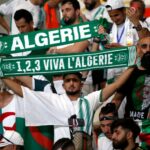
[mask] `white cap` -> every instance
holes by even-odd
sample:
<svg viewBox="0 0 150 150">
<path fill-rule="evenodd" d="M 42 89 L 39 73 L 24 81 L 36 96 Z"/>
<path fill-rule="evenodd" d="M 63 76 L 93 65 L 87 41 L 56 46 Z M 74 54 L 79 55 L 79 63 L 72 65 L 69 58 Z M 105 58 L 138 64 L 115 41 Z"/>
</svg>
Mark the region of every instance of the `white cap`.
<svg viewBox="0 0 150 150">
<path fill-rule="evenodd" d="M 7 130 L 3 133 L 2 138 L 0 141 L 0 147 L 2 147 L 14 144 L 15 145 L 24 145 L 24 143 L 23 139 L 19 133 L 15 131 L 14 131 Z"/>
<path fill-rule="evenodd" d="M 113 10 L 125 7 L 124 2 L 123 4 L 123 0 L 109 0 L 105 3 L 105 7 L 108 8 L 108 10 Z M 109 8 L 110 8 L 111 9 L 109 9 Z"/>
</svg>

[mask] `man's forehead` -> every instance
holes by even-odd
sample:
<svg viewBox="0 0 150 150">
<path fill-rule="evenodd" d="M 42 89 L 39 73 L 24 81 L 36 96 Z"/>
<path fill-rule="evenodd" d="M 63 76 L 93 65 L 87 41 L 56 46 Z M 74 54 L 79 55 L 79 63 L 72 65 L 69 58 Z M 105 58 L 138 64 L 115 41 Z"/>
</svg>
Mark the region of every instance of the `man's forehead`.
<svg viewBox="0 0 150 150">
<path fill-rule="evenodd" d="M 148 42 L 150 43 L 150 37 L 144 37 L 146 38 L 142 38 L 139 42 L 139 43 Z"/>
</svg>

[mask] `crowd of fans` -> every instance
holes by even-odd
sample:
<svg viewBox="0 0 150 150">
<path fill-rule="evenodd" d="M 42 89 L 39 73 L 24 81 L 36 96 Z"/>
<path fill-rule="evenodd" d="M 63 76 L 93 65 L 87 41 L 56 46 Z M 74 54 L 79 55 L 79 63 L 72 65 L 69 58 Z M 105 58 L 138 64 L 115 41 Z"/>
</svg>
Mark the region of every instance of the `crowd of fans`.
<svg viewBox="0 0 150 150">
<path fill-rule="evenodd" d="M 11 58 L 23 57 L 51 55 L 54 56 L 57 54 L 69 54 L 100 51 L 115 50 L 124 47 L 135 46 L 137 58 L 134 66 L 130 67 L 125 67 L 91 70 L 78 72 L 58 74 L 52 75 L 51 73 L 42 75 L 5 77 L 1 78 L 0 83 L 0 149 L 7 150 L 104 150 L 112 150 L 116 149 L 123 150 L 150 150 L 150 17 L 145 18 L 145 4 L 143 0 L 131 0 L 128 7 L 125 6 L 123 0 L 105 0 L 103 4 L 98 0 L 83 0 L 85 7 L 81 12 L 80 0 L 9 0 L 0 5 L 0 24 L 6 31 L 8 36 L 33 32 L 62 28 L 68 26 L 80 24 L 96 20 L 104 19 L 108 25 L 101 24 L 98 29 L 98 33 L 103 36 L 96 37 L 86 40 L 35 51 L 26 51 L 5 56 Z M 5 19 L 7 15 L 11 16 L 10 26 Z"/>
</svg>

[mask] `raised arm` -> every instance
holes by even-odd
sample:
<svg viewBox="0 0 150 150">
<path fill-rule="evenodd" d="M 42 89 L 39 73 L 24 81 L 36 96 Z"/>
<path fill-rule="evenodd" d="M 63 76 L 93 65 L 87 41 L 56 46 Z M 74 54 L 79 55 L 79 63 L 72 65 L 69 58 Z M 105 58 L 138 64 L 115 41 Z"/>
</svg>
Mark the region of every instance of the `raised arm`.
<svg viewBox="0 0 150 150">
<path fill-rule="evenodd" d="M 23 92 L 20 84 L 11 79 L 7 78 L 4 78 L 2 79 L 3 81 L 8 87 L 9 88 L 16 94 L 22 97 L 23 97 Z"/>
<path fill-rule="evenodd" d="M 130 76 L 132 72 L 134 69 L 134 67 L 132 67 L 128 68 L 125 72 L 124 70 L 124 74 L 123 72 L 122 74 L 115 82 L 111 84 L 106 86 L 103 90 L 102 95 L 102 101 L 104 101 L 108 99 L 111 95 L 115 93 L 117 89 L 121 87 L 127 80 Z"/>
<path fill-rule="evenodd" d="M 32 82 L 32 77 L 28 76 L 16 76 L 16 79 L 20 81 L 23 85 L 31 89 L 32 90 L 33 89 Z"/>
<path fill-rule="evenodd" d="M 47 53 L 53 53 L 62 54 L 71 53 L 75 53 L 84 52 L 86 48 L 87 50 L 89 43 L 89 41 L 88 40 L 84 40 L 86 41 L 77 42 L 72 45 L 67 46 L 63 48 L 55 48 L 57 47 L 53 48 L 50 48 Z"/>
</svg>

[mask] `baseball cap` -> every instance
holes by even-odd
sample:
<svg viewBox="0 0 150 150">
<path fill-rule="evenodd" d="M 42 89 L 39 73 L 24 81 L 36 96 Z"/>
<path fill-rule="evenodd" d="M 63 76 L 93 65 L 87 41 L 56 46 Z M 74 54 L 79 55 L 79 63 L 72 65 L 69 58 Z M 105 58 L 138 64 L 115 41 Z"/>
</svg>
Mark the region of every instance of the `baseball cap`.
<svg viewBox="0 0 150 150">
<path fill-rule="evenodd" d="M 124 2 L 123 4 L 123 0 L 108 0 L 105 5 L 105 6 L 107 9 L 108 10 L 114 10 L 125 7 Z"/>
<path fill-rule="evenodd" d="M 16 145 L 24 145 L 24 143 L 23 139 L 19 133 L 15 131 L 12 131 L 8 130 L 6 131 L 2 134 L 0 134 L 0 147 L 8 146 L 9 145 L 13 145 L 11 144 Z"/>
</svg>

